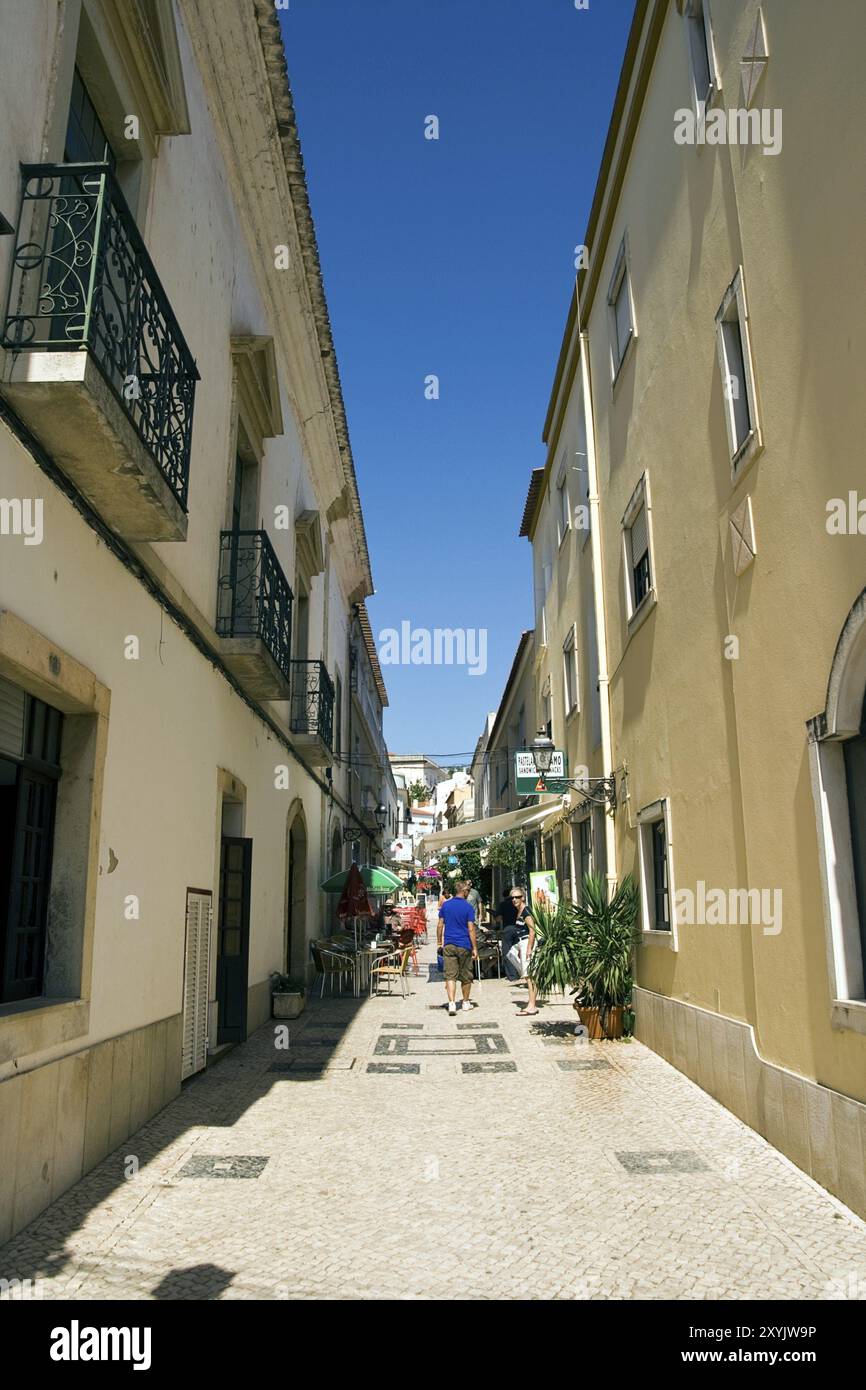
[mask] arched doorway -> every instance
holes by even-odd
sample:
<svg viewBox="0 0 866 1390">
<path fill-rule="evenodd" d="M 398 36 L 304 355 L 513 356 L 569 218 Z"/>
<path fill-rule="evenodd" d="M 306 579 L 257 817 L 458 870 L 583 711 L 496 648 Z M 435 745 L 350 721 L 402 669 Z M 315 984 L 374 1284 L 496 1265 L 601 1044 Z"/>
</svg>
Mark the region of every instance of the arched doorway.
<svg viewBox="0 0 866 1390">
<path fill-rule="evenodd" d="M 307 829 L 302 805 L 298 802 L 289 811 L 287 837 L 286 939 L 285 957 L 287 973 L 303 977 L 306 969 L 307 957 L 306 923 L 307 869 Z"/>
</svg>

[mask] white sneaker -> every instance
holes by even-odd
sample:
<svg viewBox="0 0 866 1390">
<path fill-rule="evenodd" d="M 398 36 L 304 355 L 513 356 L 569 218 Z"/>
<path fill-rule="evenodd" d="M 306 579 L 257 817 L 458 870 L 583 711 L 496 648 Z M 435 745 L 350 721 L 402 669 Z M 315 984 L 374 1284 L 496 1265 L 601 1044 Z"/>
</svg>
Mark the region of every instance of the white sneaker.
<svg viewBox="0 0 866 1390">
<path fill-rule="evenodd" d="M 477 1007 L 477 1005 L 474 1001 L 468 1000 L 464 1000 L 462 1003 L 462 1009 L 465 1010 L 473 1009 Z"/>
<path fill-rule="evenodd" d="M 453 1000 L 448 1003 L 448 1012 L 449 1016 L 456 1016 L 456 1004 Z"/>
</svg>

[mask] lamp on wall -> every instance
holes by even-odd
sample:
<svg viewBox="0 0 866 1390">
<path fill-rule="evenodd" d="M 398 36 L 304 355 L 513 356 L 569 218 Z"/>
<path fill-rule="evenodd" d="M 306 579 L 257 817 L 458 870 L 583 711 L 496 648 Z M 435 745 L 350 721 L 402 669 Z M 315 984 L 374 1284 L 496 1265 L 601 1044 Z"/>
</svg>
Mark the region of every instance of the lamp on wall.
<svg viewBox="0 0 866 1390">
<path fill-rule="evenodd" d="M 604 778 L 572 778 L 556 776 L 554 780 L 557 791 L 563 785 L 584 792 L 584 798 L 577 809 L 584 809 L 589 803 L 609 806 L 612 812 L 616 809 L 617 799 L 615 774 Z M 534 762 L 535 770 L 543 787 L 547 775 L 550 771 L 555 749 L 552 740 L 542 727 L 530 747 Z"/>
<path fill-rule="evenodd" d="M 542 778 L 550 771 L 555 746 L 544 728 L 540 728 L 530 750 L 533 755 L 536 771 Z"/>
</svg>

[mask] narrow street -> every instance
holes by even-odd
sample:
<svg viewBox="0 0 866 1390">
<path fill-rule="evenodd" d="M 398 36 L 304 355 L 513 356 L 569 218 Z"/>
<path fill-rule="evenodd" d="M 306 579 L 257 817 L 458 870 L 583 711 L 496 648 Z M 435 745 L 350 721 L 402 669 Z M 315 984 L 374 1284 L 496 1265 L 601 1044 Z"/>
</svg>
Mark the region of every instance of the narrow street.
<svg viewBox="0 0 866 1390">
<path fill-rule="evenodd" d="M 3 1249 L 0 1276 L 37 1279 L 45 1299 L 425 1299 L 484 1298 L 817 1299 L 863 1297 L 852 1286 L 866 1265 L 866 1226 L 686 1078 L 637 1042 L 592 1044 L 573 1038 L 569 1006 L 549 1005 L 534 1020 L 515 1017 L 522 991 L 496 979 L 474 989 L 480 1007 L 448 1019 L 432 944 L 421 949 L 409 997 L 315 997 L 291 1032 L 289 1051 L 275 1050 L 271 1023 L 202 1076 Z"/>
</svg>

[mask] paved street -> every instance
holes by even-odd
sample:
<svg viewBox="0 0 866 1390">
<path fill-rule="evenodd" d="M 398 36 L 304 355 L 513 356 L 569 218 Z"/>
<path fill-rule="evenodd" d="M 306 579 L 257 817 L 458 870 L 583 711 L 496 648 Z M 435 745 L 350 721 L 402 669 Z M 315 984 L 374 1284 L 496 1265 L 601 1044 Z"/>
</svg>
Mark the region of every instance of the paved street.
<svg viewBox="0 0 866 1390">
<path fill-rule="evenodd" d="M 54 1299 L 498 1298 L 815 1299 L 866 1296 L 866 1227 L 708 1096 L 640 1044 L 588 1044 L 568 1035 L 571 1008 L 549 1005 L 534 1020 L 514 1017 L 523 992 L 496 981 L 483 983 L 478 1008 L 449 1020 L 429 945 L 409 998 L 317 999 L 292 1029 L 289 1052 L 275 1050 L 272 1024 L 186 1087 L 181 1096 L 0 1252 L 0 1277 L 39 1278 L 42 1297 Z"/>
</svg>

